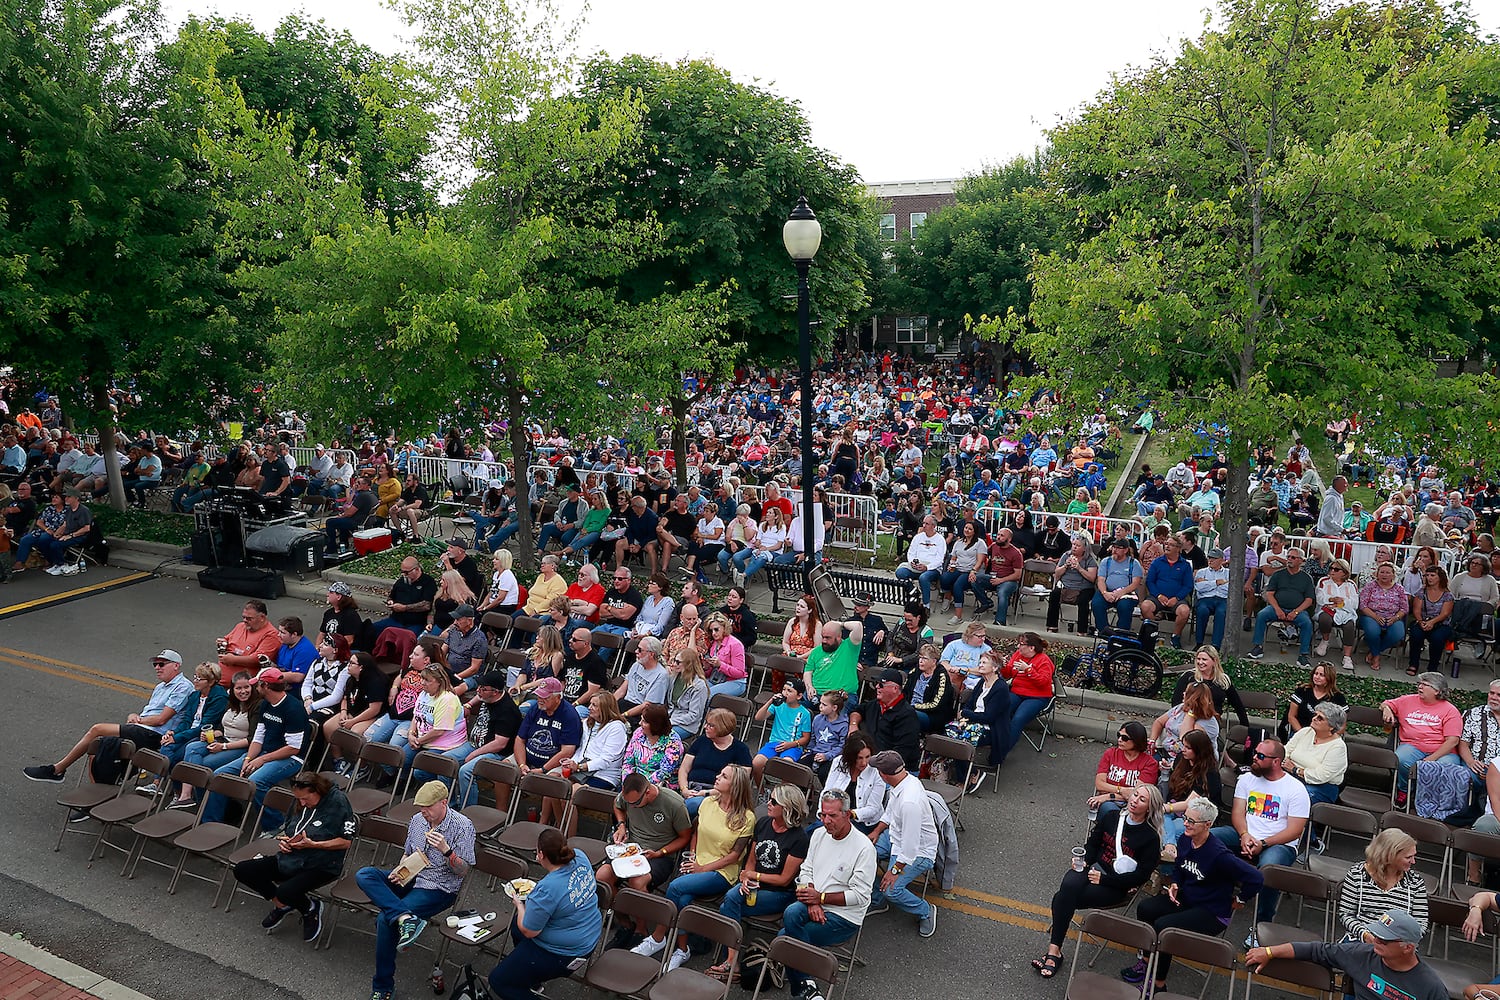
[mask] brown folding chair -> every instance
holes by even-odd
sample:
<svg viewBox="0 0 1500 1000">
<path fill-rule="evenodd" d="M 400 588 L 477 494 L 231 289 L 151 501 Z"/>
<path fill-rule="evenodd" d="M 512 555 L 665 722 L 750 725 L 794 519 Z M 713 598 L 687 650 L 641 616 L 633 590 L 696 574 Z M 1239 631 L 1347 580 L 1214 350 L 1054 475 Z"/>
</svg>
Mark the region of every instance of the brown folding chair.
<svg viewBox="0 0 1500 1000">
<path fill-rule="evenodd" d="M 54 852 L 59 851 L 65 835 L 71 832 L 92 834 L 94 830 L 71 822 L 72 813 L 77 810 L 89 811 L 122 794 L 129 783 L 108 784 L 91 781 L 93 761 L 100 751 L 104 738 L 95 738 L 88 750 L 84 766 L 79 769 L 77 783 L 58 797 L 55 802 L 64 808 L 64 814 Z M 133 759 L 136 749 L 132 740 L 121 740 L 116 744 L 118 757 L 127 760 Z"/>
<path fill-rule="evenodd" d="M 143 859 L 146 846 L 151 843 L 169 844 L 177 836 L 198 823 L 207 804 L 207 794 L 203 794 L 195 810 L 161 808 L 133 824 L 131 828 L 136 838 L 127 853 L 120 875 L 133 879 L 139 862 Z M 170 799 L 170 784 L 181 783 L 206 793 L 220 776 L 207 767 L 183 762 L 173 767 L 164 797 Z M 149 858 L 144 858 L 149 863 L 169 869 L 171 864 Z"/>
<path fill-rule="evenodd" d="M 1375 789 L 1348 784 L 1340 791 L 1339 800 L 1341 805 L 1363 810 L 1379 815 L 1396 808 L 1395 801 L 1398 761 L 1393 751 L 1356 742 L 1345 741 L 1349 766 L 1351 770 L 1375 771 L 1379 786 Z"/>
<path fill-rule="evenodd" d="M 623 949 L 606 950 L 589 965 L 584 977 L 585 986 L 591 991 L 596 989 L 622 996 L 639 996 L 662 975 L 671 949 L 662 949 L 660 957 L 648 957 Z M 678 916 L 676 905 L 664 898 L 623 886 L 615 894 L 611 907 L 611 917 L 604 930 L 606 938 L 615 921 L 643 921 L 647 927 L 666 926 L 670 937 Z"/>
<path fill-rule="evenodd" d="M 768 758 L 763 773 L 762 787 L 767 790 L 781 784 L 789 784 L 803 790 L 809 802 L 816 801 L 819 787 L 815 773 L 807 766 L 797 761 L 779 758 Z"/>
<path fill-rule="evenodd" d="M 695 970 L 681 967 L 668 972 L 651 985 L 647 1000 L 726 1000 L 731 985 L 726 981 L 721 982 Z M 696 935 L 712 942 L 720 948 L 739 949 L 743 929 L 739 922 L 729 919 L 716 911 L 693 904 L 682 909 L 678 915 L 676 931 L 680 934 Z"/>
<path fill-rule="evenodd" d="M 496 912 L 495 920 L 481 920 L 478 926 L 488 933 L 477 941 L 460 934 L 460 929 L 447 926 L 446 922 L 436 923 L 440 938 L 435 964 L 440 966 L 445 961 L 450 947 L 454 944 L 473 948 L 499 956 L 503 954 L 508 943 L 507 931 L 512 907 Z M 525 862 L 485 847 L 477 847 L 474 868 L 481 875 L 488 876 L 490 885 L 525 877 L 529 868 Z M 457 912 L 465 908 L 465 900 L 462 896 L 452 908 Z M 466 888 L 480 884 L 478 877 L 466 881 Z M 478 904 L 470 900 L 470 904 L 482 910 L 490 904 Z"/>
<path fill-rule="evenodd" d="M 572 791 L 572 783 L 558 776 L 532 772 L 521 776 L 512 805 L 508 824 L 499 834 L 495 841 L 500 850 L 529 861 L 535 853 L 540 834 L 548 828 L 566 829 Z M 533 796 L 542 801 L 555 801 L 561 807 L 557 826 L 526 819 L 516 820 L 526 799 Z"/>
<path fill-rule="evenodd" d="M 591 634 L 591 643 L 594 649 L 598 650 L 607 667 L 612 674 L 618 670 L 622 672 L 628 668 L 628 663 L 622 655 L 629 640 L 626 636 L 605 632 L 596 632 Z"/>
<path fill-rule="evenodd" d="M 1144 922 L 1102 910 L 1088 910 L 1082 916 L 1082 926 L 1070 971 L 1066 992 L 1066 1000 L 1138 1000 L 1141 993 L 1140 987 L 1124 983 L 1117 977 L 1077 968 L 1085 937 L 1090 937 L 1144 953 L 1147 957 L 1146 982 L 1151 981 L 1155 966 L 1155 929 Z"/>
<path fill-rule="evenodd" d="M 759 1000 L 765 990 L 768 967 L 773 963 L 807 976 L 814 980 L 828 984 L 830 994 L 839 981 L 840 965 L 838 958 L 829 950 L 811 945 L 791 937 L 778 936 L 773 938 L 755 985 L 751 1000 Z"/>
<path fill-rule="evenodd" d="M 598 836 L 578 835 L 570 838 L 568 844 L 577 850 L 581 850 L 596 866 L 606 858 L 605 849 L 609 842 L 614 824 L 613 808 L 616 796 L 616 792 L 587 785 L 575 785 L 572 795 L 572 815 L 576 822 L 575 833 L 582 828 L 582 819 L 586 816 L 597 816 L 602 818 L 597 830 Z"/>
<path fill-rule="evenodd" d="M 1452 851 L 1452 828 L 1438 820 L 1425 818 L 1399 810 L 1385 812 L 1380 818 L 1381 829 L 1398 828 L 1410 836 L 1418 843 L 1419 853 L 1423 845 L 1437 850 L 1438 864 L 1432 879 L 1435 883 L 1434 894 L 1445 895 L 1447 888 L 1445 880 L 1449 870 Z"/>
<path fill-rule="evenodd" d="M 1335 970 L 1313 962 L 1292 959 L 1278 958 L 1266 963 L 1259 972 L 1247 969 L 1246 998 L 1250 996 L 1257 978 L 1299 988 L 1299 992 L 1310 990 L 1320 996 L 1336 994 L 1337 976 Z"/>
<path fill-rule="evenodd" d="M 356 880 L 358 867 L 346 862 L 345 874 L 339 879 L 313 893 L 329 904 L 324 909 L 322 930 L 317 946 L 325 949 L 330 948 L 340 914 L 343 910 L 372 914 L 378 912 Z M 370 864 L 378 864 L 379 856 L 393 847 L 398 851 L 404 851 L 408 826 L 377 815 L 373 815 L 361 820 L 360 841 L 372 845 Z"/>
<path fill-rule="evenodd" d="M 518 768 L 511 760 L 485 759 L 477 761 L 471 774 L 471 786 L 482 782 L 491 784 L 495 789 L 495 806 L 491 807 L 476 803 L 461 810 L 474 826 L 477 837 L 486 837 L 503 827 L 509 820 L 514 789 L 520 777 Z"/>
<path fill-rule="evenodd" d="M 399 802 L 395 802 L 385 810 L 385 815 L 398 822 L 406 823 L 420 810 L 414 802 L 406 798 L 406 794 L 414 796 L 419 789 L 417 774 L 423 772 L 433 775 L 452 791 L 457 782 L 460 764 L 457 760 L 436 751 L 423 750 L 416 754 L 405 780 L 406 793 Z"/>
<path fill-rule="evenodd" d="M 480 623 L 492 640 L 492 650 L 503 649 L 507 647 L 514 616 L 510 614 L 497 612 L 486 612 L 481 618 Z"/>
<path fill-rule="evenodd" d="M 326 740 L 330 753 L 334 750 L 338 751 L 341 759 L 348 765 L 345 774 L 326 772 L 329 778 L 342 790 L 346 792 L 353 784 L 358 767 L 359 758 L 365 742 L 362 735 L 340 727 Z"/>
<path fill-rule="evenodd" d="M 229 853 L 224 860 L 224 867 L 214 899 L 213 906 L 217 907 L 220 896 L 228 889 L 225 913 L 230 912 L 236 894 L 242 891 L 250 894 L 250 890 L 241 885 L 233 877 L 234 868 L 239 862 L 250 860 L 258 856 L 269 856 L 280 851 L 277 835 L 273 833 L 252 840 Z M 257 816 L 255 829 L 259 826 L 260 817 L 268 810 L 288 815 L 297 808 L 297 801 L 290 789 L 282 786 L 275 786 L 267 790 L 262 800 L 262 806 Z"/>
<path fill-rule="evenodd" d="M 373 787 L 350 786 L 345 789 L 352 811 L 358 816 L 362 817 L 386 810 L 394 803 L 398 786 L 393 782 L 389 789 L 384 790 Z M 361 767 L 367 768 L 369 777 L 373 779 L 386 767 L 400 768 L 404 763 L 404 750 L 388 743 L 365 742 L 359 752 L 358 760 Z"/>
<path fill-rule="evenodd" d="M 1471 944 L 1464 939 L 1461 928 L 1468 915 L 1468 906 L 1460 901 L 1429 896 L 1429 938 L 1425 962 L 1441 977 L 1451 997 L 1462 997 L 1466 986 L 1477 983 L 1489 983 L 1500 957 L 1500 946 L 1496 937 L 1497 920 L 1494 911 L 1485 912 L 1482 928 L 1484 935 L 1478 942 Z M 1454 957 L 1453 950 L 1456 946 L 1463 958 Z"/>
<path fill-rule="evenodd" d="M 736 732 L 743 730 L 745 724 L 753 715 L 756 709 L 755 703 L 749 698 L 725 694 L 712 695 L 709 704 L 709 709 L 723 708 L 732 712 L 736 718 Z"/>
<path fill-rule="evenodd" d="M 1486 863 L 1500 863 L 1500 835 L 1481 833 L 1468 828 L 1452 829 L 1450 863 L 1450 868 L 1447 882 L 1450 895 L 1466 902 L 1484 888 L 1480 884 L 1469 884 L 1467 869 L 1469 862 L 1477 862 L 1482 866 Z"/>
<path fill-rule="evenodd" d="M 936 734 L 930 734 L 924 738 L 924 750 L 927 755 L 950 762 L 950 769 L 955 762 L 972 766 L 976 756 L 976 747 L 967 741 Z M 956 784 L 928 779 L 922 779 L 924 787 L 941 796 L 953 815 L 956 829 L 962 831 L 961 808 L 968 784 L 968 774 Z"/>
<path fill-rule="evenodd" d="M 1228 974 L 1226 1000 L 1233 1000 L 1238 966 L 1235 946 L 1221 937 L 1214 937 L 1173 927 L 1162 931 L 1156 942 L 1157 955 L 1167 955 L 1180 960 L 1179 966 L 1187 963 L 1204 967 L 1204 981 L 1196 1000 L 1206 1000 L 1215 970 Z M 1195 1000 L 1192 996 L 1176 992 L 1160 990 L 1151 992 L 1152 1000 Z"/>
<path fill-rule="evenodd" d="M 1296 896 L 1298 900 L 1296 924 L 1261 922 L 1255 926 L 1258 944 L 1269 947 L 1279 944 L 1331 940 L 1333 914 L 1332 902 L 1335 885 L 1321 875 L 1308 869 L 1281 865 L 1268 865 L 1261 869 L 1266 888 L 1280 891 L 1283 895 Z M 1322 906 L 1322 917 L 1316 929 L 1304 929 L 1301 925 L 1305 905 L 1309 900 Z M 1287 910 L 1283 906 L 1278 915 L 1284 914 Z"/>
<path fill-rule="evenodd" d="M 1330 803 L 1316 803 L 1312 806 L 1309 823 L 1324 829 L 1323 838 L 1326 854 L 1309 851 L 1306 856 L 1306 867 L 1335 884 L 1339 884 L 1350 866 L 1347 860 L 1332 856 L 1335 832 L 1350 837 L 1356 845 L 1366 844 L 1378 831 L 1377 816 L 1364 810 Z"/>
<path fill-rule="evenodd" d="M 239 823 L 200 822 L 175 838 L 171 845 L 179 851 L 178 861 L 168 888 L 168 895 L 174 894 L 179 880 L 184 875 L 206 882 L 222 884 L 223 871 L 217 878 L 195 873 L 187 869 L 187 862 L 191 856 L 205 857 L 218 863 L 221 868 L 226 864 L 231 852 L 243 834 L 254 811 L 250 806 L 257 790 L 256 784 L 249 779 L 231 775 L 215 775 L 209 790 L 243 806 Z M 218 897 L 217 892 L 212 903 L 216 908 Z"/>
<path fill-rule="evenodd" d="M 506 644 L 522 648 L 529 648 L 534 642 L 535 635 L 543 625 L 539 618 L 523 615 L 512 615 L 511 620 L 511 630 Z"/>
<path fill-rule="evenodd" d="M 128 847 L 115 844 L 108 839 L 109 832 L 116 827 L 131 824 L 163 807 L 169 794 L 170 784 L 166 781 L 173 767 L 167 758 L 156 751 L 140 748 L 134 755 L 118 795 L 91 810 L 91 819 L 99 823 L 97 838 L 88 858 L 89 868 L 106 848 L 116 850 L 128 856 L 134 845 L 134 840 Z M 138 790 L 146 779 L 156 784 L 157 790 L 154 795 L 139 794 Z"/>
</svg>

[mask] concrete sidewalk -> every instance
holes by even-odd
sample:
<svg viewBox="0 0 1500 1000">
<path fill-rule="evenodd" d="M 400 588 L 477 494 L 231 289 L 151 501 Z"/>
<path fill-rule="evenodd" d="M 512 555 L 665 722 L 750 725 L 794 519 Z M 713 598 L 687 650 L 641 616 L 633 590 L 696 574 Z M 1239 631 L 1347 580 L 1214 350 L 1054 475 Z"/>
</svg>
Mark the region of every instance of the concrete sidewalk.
<svg viewBox="0 0 1500 1000">
<path fill-rule="evenodd" d="M 92 997 L 101 1000 L 152 1000 L 143 994 L 58 957 L 15 935 L 0 936 L 0 997 L 25 997 L 29 1000 L 87 1000 Z"/>
</svg>

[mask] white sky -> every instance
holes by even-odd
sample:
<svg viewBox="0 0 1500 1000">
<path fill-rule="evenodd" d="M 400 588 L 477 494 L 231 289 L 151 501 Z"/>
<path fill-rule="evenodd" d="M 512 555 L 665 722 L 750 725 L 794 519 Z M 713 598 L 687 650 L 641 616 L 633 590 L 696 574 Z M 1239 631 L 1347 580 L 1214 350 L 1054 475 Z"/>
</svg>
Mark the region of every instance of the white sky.
<svg viewBox="0 0 1500 1000">
<path fill-rule="evenodd" d="M 1139 64 L 1203 29 L 1207 0 L 1060 0 L 1036 5 L 992 0 L 933 0 L 904 4 L 842 0 L 758 0 L 752 4 L 706 0 L 595 0 L 581 42 L 581 52 L 636 53 L 672 61 L 685 57 L 710 59 L 744 82 L 755 81 L 803 105 L 815 142 L 856 167 L 867 182 L 956 177 L 1034 150 L 1045 131 L 1103 89 L 1112 71 Z M 163 0 L 173 25 L 190 13 L 245 17 L 268 34 L 287 13 L 302 10 L 384 53 L 400 50 L 404 25 L 377 0 Z M 1472 0 L 1472 10 L 1484 33 L 1500 32 L 1500 0 Z"/>
</svg>

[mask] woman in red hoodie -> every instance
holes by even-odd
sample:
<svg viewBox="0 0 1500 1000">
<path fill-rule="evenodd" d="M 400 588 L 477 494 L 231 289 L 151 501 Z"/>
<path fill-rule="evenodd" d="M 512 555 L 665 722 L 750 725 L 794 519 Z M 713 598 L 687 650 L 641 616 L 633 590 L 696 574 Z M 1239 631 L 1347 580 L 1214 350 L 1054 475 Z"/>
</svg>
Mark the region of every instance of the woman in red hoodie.
<svg viewBox="0 0 1500 1000">
<path fill-rule="evenodd" d="M 1002 669 L 1002 676 L 1010 685 L 1011 723 L 1006 753 L 1020 741 L 1025 726 L 1043 711 L 1053 694 L 1053 679 L 1055 666 L 1046 653 L 1048 643 L 1035 633 L 1027 632 L 1020 637 L 1019 646 Z"/>
</svg>

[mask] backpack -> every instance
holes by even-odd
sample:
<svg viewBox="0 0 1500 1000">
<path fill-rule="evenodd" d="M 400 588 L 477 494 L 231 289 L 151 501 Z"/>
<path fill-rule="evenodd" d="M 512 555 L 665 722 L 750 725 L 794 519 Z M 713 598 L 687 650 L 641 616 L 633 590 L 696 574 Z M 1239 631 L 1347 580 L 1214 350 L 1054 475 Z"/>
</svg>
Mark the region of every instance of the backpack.
<svg viewBox="0 0 1500 1000">
<path fill-rule="evenodd" d="M 778 991 L 785 987 L 785 969 L 778 963 L 767 961 L 770 944 L 765 939 L 755 939 L 744 948 L 741 955 L 741 983 L 746 984 L 758 981 L 764 967 L 767 982 Z"/>
<path fill-rule="evenodd" d="M 495 1000 L 495 995 L 491 989 L 486 977 L 478 975 L 471 964 L 465 964 L 459 973 L 453 989 L 449 995 L 449 1000 Z"/>
</svg>

